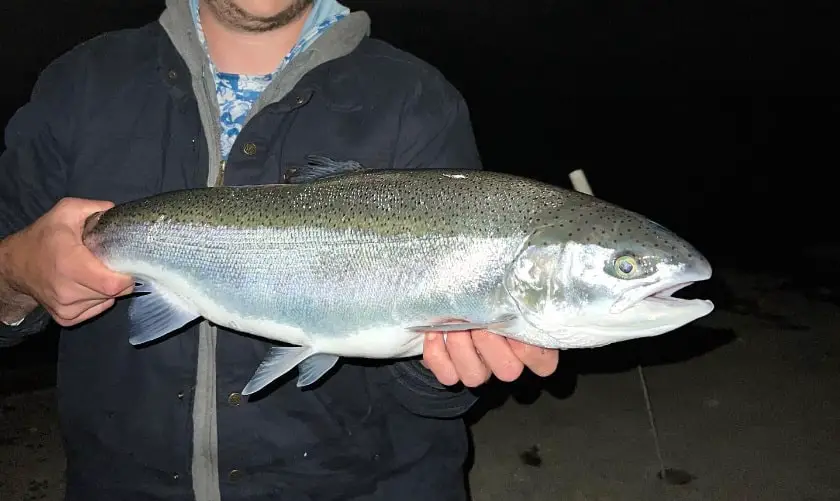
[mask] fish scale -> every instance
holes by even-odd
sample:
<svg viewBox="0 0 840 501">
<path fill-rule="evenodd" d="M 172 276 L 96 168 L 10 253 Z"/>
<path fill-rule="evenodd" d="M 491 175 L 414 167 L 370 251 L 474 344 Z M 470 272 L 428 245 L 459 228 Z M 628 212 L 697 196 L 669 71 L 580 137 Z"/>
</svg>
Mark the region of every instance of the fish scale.
<svg viewBox="0 0 840 501">
<path fill-rule="evenodd" d="M 423 331 L 482 328 L 532 344 L 558 348 L 592 347 L 620 340 L 663 333 L 709 312 L 708 306 L 678 300 L 630 301 L 641 287 L 673 285 L 707 278 L 711 270 L 703 257 L 685 241 L 642 216 L 587 195 L 518 176 L 483 171 L 419 170 L 411 171 L 364 171 L 332 176 L 304 184 L 204 188 L 171 192 L 122 204 L 91 217 L 86 225 L 85 243 L 109 268 L 135 276 L 140 294 L 129 299 L 130 341 L 139 345 L 159 338 L 200 317 L 234 330 L 295 346 L 274 346 L 244 391 L 251 394 L 297 366 L 300 370 L 298 385 L 309 385 L 331 369 L 339 357 L 400 358 L 422 354 Z M 617 253 L 632 253 L 638 280 L 620 276 L 610 267 Z M 629 304 L 633 316 L 606 312 L 622 301 Z"/>
</svg>

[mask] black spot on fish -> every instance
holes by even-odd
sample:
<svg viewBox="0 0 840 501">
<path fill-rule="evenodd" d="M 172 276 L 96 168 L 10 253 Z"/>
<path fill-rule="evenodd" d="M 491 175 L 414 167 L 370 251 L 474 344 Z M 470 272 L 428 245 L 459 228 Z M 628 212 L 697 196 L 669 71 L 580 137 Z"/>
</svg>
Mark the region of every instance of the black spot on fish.
<svg viewBox="0 0 840 501">
<path fill-rule="evenodd" d="M 533 446 L 519 454 L 520 459 L 525 465 L 533 467 L 540 467 L 542 464 L 542 459 L 540 454 L 539 445 L 533 445 Z"/>
<path fill-rule="evenodd" d="M 697 478 L 697 477 L 684 470 L 679 469 L 665 468 L 664 471 L 657 472 L 657 478 L 670 485 L 687 485 Z"/>
</svg>

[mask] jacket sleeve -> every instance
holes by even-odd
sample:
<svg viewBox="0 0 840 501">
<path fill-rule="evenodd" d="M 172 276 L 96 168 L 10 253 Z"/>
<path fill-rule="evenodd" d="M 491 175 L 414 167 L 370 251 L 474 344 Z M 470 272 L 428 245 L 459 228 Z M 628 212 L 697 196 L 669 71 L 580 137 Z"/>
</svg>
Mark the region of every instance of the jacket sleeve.
<svg viewBox="0 0 840 501">
<path fill-rule="evenodd" d="M 433 168 L 482 170 L 481 163 L 466 103 L 459 92 L 441 76 L 434 71 L 432 78 L 421 79 L 404 105 L 393 169 L 412 169 Z M 389 372 L 391 393 L 404 407 L 415 414 L 438 418 L 449 418 L 461 416 L 477 401 L 477 396 L 467 388 L 460 385 L 447 387 L 439 383 L 434 375 L 417 360 L 399 361 L 384 367 Z"/>
<path fill-rule="evenodd" d="M 38 78 L 28 102 L 16 112 L 5 128 L 5 149 L 0 156 L 0 240 L 22 229 L 49 210 L 65 193 L 68 161 L 67 152 L 73 130 L 68 111 L 69 103 L 73 103 L 74 86 L 67 70 L 68 58 L 61 58 L 47 67 Z M 0 322 L 0 348 L 18 344 L 27 336 L 42 331 L 49 323 L 50 317 L 43 308 L 39 307 L 18 324 L 10 327 Z"/>
</svg>

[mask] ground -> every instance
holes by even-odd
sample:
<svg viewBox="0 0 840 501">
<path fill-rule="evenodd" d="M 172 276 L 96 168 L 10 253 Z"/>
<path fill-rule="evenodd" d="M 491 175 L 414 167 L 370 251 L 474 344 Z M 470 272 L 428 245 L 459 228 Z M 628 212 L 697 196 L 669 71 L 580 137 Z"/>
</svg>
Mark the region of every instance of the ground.
<svg viewBox="0 0 840 501">
<path fill-rule="evenodd" d="M 710 297 L 717 305 L 714 313 L 690 326 L 652 340 L 627 342 L 605 348 L 564 353 L 559 374 L 543 382 L 529 377 L 514 385 L 494 384 L 487 388 L 486 406 L 471 416 L 475 454 L 469 471 L 473 501 L 617 501 L 723 501 L 840 501 L 840 339 L 836 327 L 840 321 L 840 291 L 829 286 L 722 269 L 708 285 L 686 288 L 684 296 Z M 56 429 L 53 393 L 49 388 L 11 394 L 9 389 L 33 387 L 25 375 L 5 370 L 0 359 L 0 390 L 7 392 L 0 402 L 0 500 L 61 500 L 63 459 Z M 669 470 L 664 481 L 657 477 L 660 468 L 647 415 L 637 365 L 641 362 L 651 399 L 665 465 Z"/>
</svg>

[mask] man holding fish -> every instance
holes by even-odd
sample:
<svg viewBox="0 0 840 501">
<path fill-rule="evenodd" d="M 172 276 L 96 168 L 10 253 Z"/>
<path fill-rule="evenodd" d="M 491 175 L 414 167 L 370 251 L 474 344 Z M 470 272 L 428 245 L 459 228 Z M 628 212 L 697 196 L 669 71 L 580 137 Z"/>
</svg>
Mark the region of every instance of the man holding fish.
<svg viewBox="0 0 840 501">
<path fill-rule="evenodd" d="M 369 18 L 332 0 L 169 0 L 160 20 L 143 27 L 105 34 L 73 49 L 43 71 L 27 104 L 9 122 L 0 169 L 0 343 L 10 346 L 43 329 L 50 318 L 62 326 L 57 391 L 67 462 L 67 501 L 133 500 L 391 500 L 466 499 L 462 469 L 467 453 L 466 429 L 460 418 L 477 399 L 468 388 L 479 386 L 492 376 L 512 382 L 526 367 L 542 377 L 555 372 L 558 350 L 538 347 L 479 329 L 427 333 L 422 346 L 423 359 L 371 363 L 348 360 L 315 387 L 301 389 L 286 380 L 248 399 L 240 391 L 273 343 L 201 320 L 176 335 L 138 348 L 128 344 L 130 294 L 135 292 L 135 277 L 112 271 L 83 244 L 83 231 L 88 217 L 121 203 L 170 191 L 220 185 L 252 185 L 301 182 L 305 173 L 340 174 L 352 162 L 389 169 L 481 168 L 465 104 L 456 90 L 430 65 L 369 36 Z"/>
</svg>

